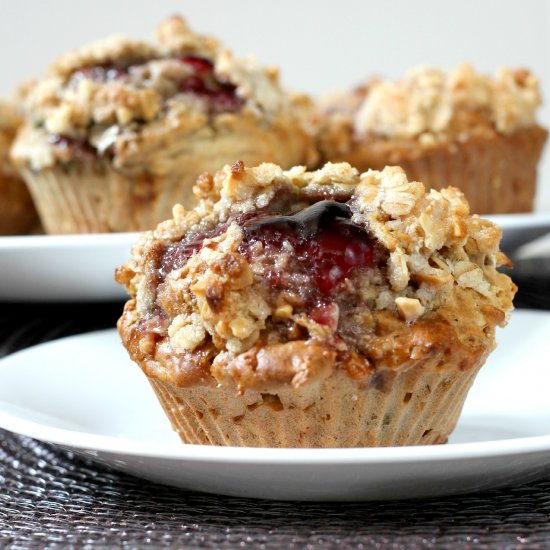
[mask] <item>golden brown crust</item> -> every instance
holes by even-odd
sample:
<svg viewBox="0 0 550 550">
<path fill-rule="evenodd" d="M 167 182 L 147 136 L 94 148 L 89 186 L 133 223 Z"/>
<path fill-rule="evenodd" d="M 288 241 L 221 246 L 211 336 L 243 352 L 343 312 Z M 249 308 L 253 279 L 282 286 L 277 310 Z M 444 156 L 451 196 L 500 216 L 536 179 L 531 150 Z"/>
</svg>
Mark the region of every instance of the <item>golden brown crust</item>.
<svg viewBox="0 0 550 550">
<path fill-rule="evenodd" d="M 17 176 L 11 176 L 0 172 L 0 235 L 23 235 L 40 231 L 40 223 L 31 197 L 23 180 Z"/>
<path fill-rule="evenodd" d="M 440 316 L 435 316 L 412 323 L 401 320 L 394 314 L 386 311 L 373 313 L 375 330 L 363 335 L 362 353 L 347 349 L 339 351 L 333 343 L 313 339 L 305 341 L 299 340 L 274 344 L 257 343 L 245 352 L 236 355 L 229 352 L 219 353 L 213 345 L 202 346 L 192 352 L 175 347 L 173 339 L 144 331 L 136 322 L 135 302 L 129 303 L 118 324 L 118 329 L 132 359 L 137 362 L 148 376 L 160 379 L 179 387 L 219 384 L 236 388 L 240 391 L 250 390 L 264 392 L 276 391 L 286 387 L 300 388 L 318 382 L 338 373 L 344 373 L 350 378 L 358 381 L 371 380 L 381 389 L 390 389 L 392 373 L 417 368 L 438 370 L 444 363 L 447 369 L 468 370 L 478 367 L 494 347 L 494 327 L 504 322 L 504 313 L 490 306 L 472 323 L 469 318 L 456 320 L 456 316 L 471 314 L 471 296 L 464 294 L 464 303 Z"/>
<path fill-rule="evenodd" d="M 18 175 L 10 161 L 9 154 L 10 148 L 17 131 L 23 121 L 14 105 L 5 101 L 0 101 L 0 173 L 7 175 L 14 176 Z"/>
<path fill-rule="evenodd" d="M 13 104 L 0 100 L 0 235 L 10 235 L 25 234 L 39 227 L 38 217 L 30 195 L 25 184 L 10 161 L 9 154 L 10 148 L 18 128 L 21 123 L 21 118 Z"/>
<path fill-rule="evenodd" d="M 182 387 L 187 387 L 196 385 L 213 384 L 213 380 L 209 371 L 213 356 L 213 349 L 195 350 L 194 354 L 188 353 L 173 354 L 169 339 L 163 336 L 164 327 L 162 321 L 144 326 L 137 314 L 134 300 L 129 300 L 125 306 L 123 315 L 120 320 L 118 326 L 125 345 L 132 359 L 137 362 L 149 377 L 166 381 Z"/>
<path fill-rule="evenodd" d="M 213 383 L 234 385 L 241 389 L 308 385 L 341 370 L 357 381 L 377 372 L 406 369 L 433 360 L 435 365 L 452 358 L 457 369 L 472 369 L 494 346 L 494 326 L 504 324 L 510 311 L 515 287 L 508 277 L 496 271 L 496 265 L 504 259 L 498 249 L 500 231 L 494 224 L 469 214 L 463 195 L 454 188 L 426 193 L 422 183 L 408 181 L 402 169 L 393 167 L 361 174 L 346 164 L 328 164 L 321 170 L 310 173 L 299 167 L 286 171 L 268 164 L 251 169 L 238 162 L 213 176 L 202 175 L 195 189 L 202 199 L 193 211 L 175 207 L 173 218 L 140 238 L 133 251 L 133 260 L 118 271 L 117 278 L 133 296 L 117 326 L 131 355 L 148 374 L 179 386 Z M 263 281 L 259 262 L 246 259 L 241 250 L 244 230 L 234 221 L 238 216 L 266 208 L 279 213 L 297 210 L 330 196 L 349 203 L 353 222 L 366 229 L 386 252 L 380 254 L 382 265 L 357 272 L 327 303 L 328 322 L 319 322 L 290 290 L 275 295 Z M 183 239 L 220 228 L 179 267 L 162 273 L 163 258 Z M 181 373 L 191 364 L 190 374 Z"/>
</svg>

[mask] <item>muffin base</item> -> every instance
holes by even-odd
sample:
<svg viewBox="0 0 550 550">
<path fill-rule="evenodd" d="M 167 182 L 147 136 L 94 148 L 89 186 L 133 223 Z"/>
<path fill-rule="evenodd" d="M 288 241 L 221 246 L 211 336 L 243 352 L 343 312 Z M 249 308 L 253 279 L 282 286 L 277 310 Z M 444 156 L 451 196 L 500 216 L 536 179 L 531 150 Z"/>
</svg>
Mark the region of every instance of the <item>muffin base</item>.
<svg viewBox="0 0 550 550">
<path fill-rule="evenodd" d="M 0 173 L 0 235 L 22 235 L 37 232 L 40 226 L 39 218 L 28 190 L 23 180 L 18 177 L 6 174 Z"/>
<path fill-rule="evenodd" d="M 22 171 L 38 209 L 42 222 L 47 233 L 52 234 L 140 231 L 153 227 L 163 219 L 170 217 L 173 205 L 181 200 L 182 191 L 181 180 L 177 174 L 154 178 L 147 175 L 131 177 L 115 170 L 107 160 L 98 160 L 91 162 L 73 162 L 67 165 L 35 172 L 27 169 Z"/>
<path fill-rule="evenodd" d="M 466 371 L 425 370 L 420 366 L 392 375 L 389 390 L 376 387 L 376 374 L 369 384 L 355 381 L 343 374 L 337 373 L 307 389 L 284 388 L 273 393 L 247 391 L 241 396 L 232 388 L 199 386 L 188 388 L 179 388 L 158 379 L 149 380 L 173 427 L 184 443 L 229 446 L 292 448 L 329 448 L 421 445 L 445 443 L 457 422 L 465 399 L 480 366 Z"/>
<path fill-rule="evenodd" d="M 474 135 L 463 141 L 457 140 L 426 149 L 414 142 L 407 146 L 400 142 L 375 138 L 354 142 L 350 151 L 330 159 L 335 162 L 346 161 L 363 171 L 370 169 L 381 169 L 387 165 L 399 165 L 406 171 L 409 180 L 422 181 L 427 187 L 439 190 L 448 186 L 454 186 L 463 191 L 470 204 L 471 213 L 490 214 L 528 212 L 533 211 L 537 174 L 537 166 L 548 132 L 541 127 L 535 126 L 507 136 L 493 132 Z"/>
</svg>

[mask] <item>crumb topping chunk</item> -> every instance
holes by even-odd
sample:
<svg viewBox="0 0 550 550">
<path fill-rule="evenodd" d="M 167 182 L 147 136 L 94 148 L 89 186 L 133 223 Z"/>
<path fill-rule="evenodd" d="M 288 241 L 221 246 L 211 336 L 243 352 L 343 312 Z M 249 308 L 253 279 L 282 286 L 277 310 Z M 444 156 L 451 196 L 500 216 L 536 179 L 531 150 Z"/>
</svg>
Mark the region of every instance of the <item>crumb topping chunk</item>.
<svg viewBox="0 0 550 550">
<path fill-rule="evenodd" d="M 438 68 L 426 66 L 415 67 L 406 73 L 402 79 L 396 81 L 373 79 L 350 95 L 333 94 L 321 100 L 321 109 L 326 112 L 333 123 L 350 124 L 357 137 L 372 135 L 393 139 L 419 138 L 424 146 L 429 147 L 450 136 L 459 137 L 462 133 L 486 127 L 507 135 L 536 124 L 536 111 L 541 102 L 538 78 L 526 69 L 501 68 L 494 77 L 479 73 L 470 64 L 462 63 L 453 70 L 448 72 Z"/>
</svg>

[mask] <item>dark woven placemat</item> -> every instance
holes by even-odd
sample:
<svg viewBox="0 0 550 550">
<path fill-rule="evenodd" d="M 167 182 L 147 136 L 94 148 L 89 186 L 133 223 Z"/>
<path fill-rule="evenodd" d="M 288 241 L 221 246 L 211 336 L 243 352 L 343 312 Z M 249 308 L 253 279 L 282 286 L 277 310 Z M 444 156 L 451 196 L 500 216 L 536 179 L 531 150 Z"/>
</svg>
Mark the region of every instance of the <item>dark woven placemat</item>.
<svg viewBox="0 0 550 550">
<path fill-rule="evenodd" d="M 166 546 L 192 548 L 389 548 L 550 548 L 550 479 L 531 484 L 474 495 L 439 499 L 374 503 L 288 503 L 252 500 L 193 493 L 157 485 L 109 470 L 51 446 L 0 430 L 0 546 L 10 548 L 157 547 Z M 74 304 L 70 305 L 0 304 L 0 355 L 61 336 L 112 326 L 121 310 L 121 304 Z M 514 275 L 521 290 L 516 302 L 518 306 L 550 309 L 550 277 L 541 276 L 542 265 L 530 262 Z"/>
<path fill-rule="evenodd" d="M 550 481 L 472 496 L 431 500 L 376 503 L 286 503 L 225 497 L 186 492 L 156 485 L 105 469 L 38 442 L 3 433 L 0 445 L 0 540 L 4 544 L 13 543 L 13 548 L 34 546 L 40 548 L 71 544 L 79 548 L 87 544 L 115 546 L 162 546 L 222 548 L 262 547 L 271 549 L 300 548 L 454 548 L 461 546 L 517 548 L 527 544 L 532 548 L 544 548 L 550 539 Z"/>
</svg>

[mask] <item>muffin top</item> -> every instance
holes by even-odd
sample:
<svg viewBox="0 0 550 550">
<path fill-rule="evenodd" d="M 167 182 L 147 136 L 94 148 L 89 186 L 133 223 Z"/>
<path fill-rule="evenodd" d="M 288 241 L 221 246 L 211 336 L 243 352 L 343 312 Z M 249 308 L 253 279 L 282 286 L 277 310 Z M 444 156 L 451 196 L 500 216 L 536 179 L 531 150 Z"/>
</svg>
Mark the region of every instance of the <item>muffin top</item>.
<svg viewBox="0 0 550 550">
<path fill-rule="evenodd" d="M 372 135 L 390 139 L 409 139 L 419 137 L 428 141 L 460 136 L 489 128 L 503 134 L 508 134 L 534 125 L 536 110 L 541 101 L 537 78 L 527 70 L 502 68 L 494 78 L 478 73 L 469 64 L 462 64 L 449 73 L 433 67 L 418 67 L 411 70 L 398 82 L 375 79 L 360 87 L 350 94 L 334 94 L 321 100 L 321 108 L 329 118 L 329 122 L 350 127 L 356 136 Z"/>
<path fill-rule="evenodd" d="M 15 148 L 13 155 L 17 162 L 27 164 L 36 169 L 53 166 L 57 162 L 69 161 L 76 157 L 110 154 L 121 164 L 140 154 L 143 147 L 161 146 L 168 133 L 179 132 L 191 134 L 205 128 L 213 134 L 230 127 L 236 116 L 248 118 L 267 126 L 299 117 L 305 107 L 303 98 L 291 97 L 281 89 L 277 69 L 262 67 L 253 58 L 237 59 L 212 38 L 193 33 L 181 17 L 175 16 L 164 21 L 156 30 L 156 41 L 150 42 L 115 36 L 68 53 L 55 61 L 46 76 L 27 88 L 25 100 L 28 126 L 23 143 Z"/>
<path fill-rule="evenodd" d="M 376 371 L 396 371 L 426 360 L 435 369 L 452 356 L 458 368 L 467 369 L 494 346 L 494 326 L 506 324 L 515 288 L 510 279 L 495 268 L 508 260 L 499 250 L 501 230 L 489 221 L 470 215 L 462 192 L 452 188 L 426 192 L 422 182 L 409 182 L 399 166 L 360 174 L 348 164 L 328 164 L 313 173 L 300 166 L 286 171 L 270 163 L 247 169 L 240 161 L 213 175 L 203 174 L 193 189 L 200 202 L 192 211 L 175 206 L 174 217 L 141 237 L 133 249 L 132 260 L 117 271 L 117 281 L 125 285 L 131 297 L 118 326 L 130 354 L 149 375 L 183 386 L 198 384 L 234 384 L 240 389 L 268 390 L 286 383 L 297 387 L 312 383 L 337 370 L 358 380 Z"/>
</svg>

